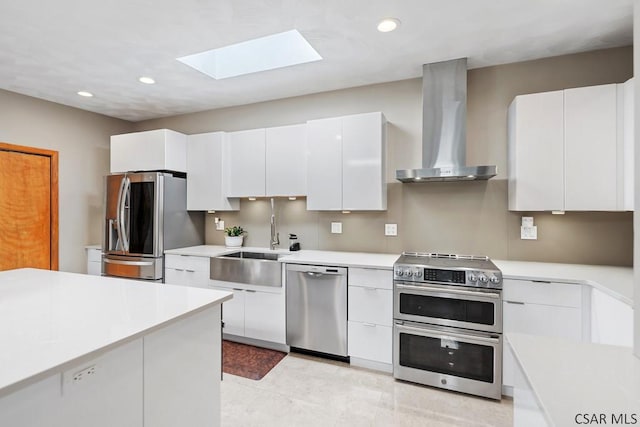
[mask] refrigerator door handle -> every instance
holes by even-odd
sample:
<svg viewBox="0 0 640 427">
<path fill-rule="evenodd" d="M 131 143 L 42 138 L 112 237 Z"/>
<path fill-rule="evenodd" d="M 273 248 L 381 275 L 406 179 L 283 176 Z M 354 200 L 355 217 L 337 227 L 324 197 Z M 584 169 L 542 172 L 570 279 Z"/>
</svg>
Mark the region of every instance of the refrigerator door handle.
<svg viewBox="0 0 640 427">
<path fill-rule="evenodd" d="M 117 235 L 118 239 L 116 245 L 115 250 L 118 250 L 118 246 L 119 244 L 124 252 L 124 247 L 122 231 L 123 201 L 123 195 L 124 189 L 126 182 L 126 175 L 121 181 L 119 188 L 117 201 L 116 224 Z"/>
<path fill-rule="evenodd" d="M 121 203 L 119 211 L 120 223 L 119 228 L 121 231 L 123 249 L 125 252 L 129 252 L 129 238 L 127 234 L 125 219 L 125 211 L 127 199 L 131 200 L 130 199 L 131 180 L 125 175 L 123 180 L 124 184 L 122 188 L 122 192 Z"/>
</svg>

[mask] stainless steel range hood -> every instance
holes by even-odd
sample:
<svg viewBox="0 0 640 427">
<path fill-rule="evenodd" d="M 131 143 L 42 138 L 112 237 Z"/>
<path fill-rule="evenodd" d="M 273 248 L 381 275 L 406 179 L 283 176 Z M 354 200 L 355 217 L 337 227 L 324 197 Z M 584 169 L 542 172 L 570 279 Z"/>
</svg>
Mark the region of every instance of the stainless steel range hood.
<svg viewBox="0 0 640 427">
<path fill-rule="evenodd" d="M 396 179 L 405 183 L 439 181 L 487 180 L 497 174 L 497 166 L 466 166 L 466 126 L 467 58 L 460 59 L 423 65 L 423 116 L 422 169 L 396 170 Z"/>
</svg>

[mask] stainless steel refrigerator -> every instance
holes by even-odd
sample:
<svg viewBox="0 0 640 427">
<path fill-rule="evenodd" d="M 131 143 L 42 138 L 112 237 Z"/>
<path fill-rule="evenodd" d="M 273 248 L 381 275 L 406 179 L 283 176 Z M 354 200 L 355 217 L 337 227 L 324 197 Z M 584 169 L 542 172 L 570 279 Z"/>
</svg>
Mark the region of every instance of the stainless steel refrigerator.
<svg viewBox="0 0 640 427">
<path fill-rule="evenodd" d="M 105 176 L 105 217 L 103 241 L 102 275 L 162 282 L 164 277 L 164 251 L 169 249 L 204 244 L 204 212 L 187 212 L 186 207 L 186 178 L 163 172 L 132 172 Z"/>
</svg>

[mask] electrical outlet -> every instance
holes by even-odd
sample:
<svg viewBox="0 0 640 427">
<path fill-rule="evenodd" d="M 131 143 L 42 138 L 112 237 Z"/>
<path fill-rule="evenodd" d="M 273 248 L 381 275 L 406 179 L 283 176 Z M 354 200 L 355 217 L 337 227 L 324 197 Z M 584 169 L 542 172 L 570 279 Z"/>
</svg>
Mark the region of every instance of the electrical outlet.
<svg viewBox="0 0 640 427">
<path fill-rule="evenodd" d="M 397 236 L 397 224 L 385 224 L 385 236 Z"/>
<path fill-rule="evenodd" d="M 521 226 L 521 239 L 526 240 L 537 240 L 537 226 Z"/>
<path fill-rule="evenodd" d="M 336 234 L 341 234 L 342 232 L 342 222 L 332 222 L 331 225 L 331 233 Z"/>
<path fill-rule="evenodd" d="M 220 231 L 225 229 L 225 224 L 223 220 L 218 220 L 215 224 L 215 229 Z"/>
<path fill-rule="evenodd" d="M 80 382 L 86 381 L 86 379 L 95 375 L 96 373 L 96 365 L 92 365 L 84 369 L 73 374 L 72 379 L 72 383 L 75 384 L 82 383 Z"/>
</svg>

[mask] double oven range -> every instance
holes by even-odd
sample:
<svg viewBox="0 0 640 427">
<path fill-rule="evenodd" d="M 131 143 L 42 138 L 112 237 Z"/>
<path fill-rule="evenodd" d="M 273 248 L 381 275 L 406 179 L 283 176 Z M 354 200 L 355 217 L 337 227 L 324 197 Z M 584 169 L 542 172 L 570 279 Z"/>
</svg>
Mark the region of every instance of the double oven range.
<svg viewBox="0 0 640 427">
<path fill-rule="evenodd" d="M 495 399 L 501 399 L 502 377 L 502 275 L 499 269 L 486 257 L 404 252 L 394 265 L 394 285 L 393 370 L 394 378 Z"/>
</svg>

